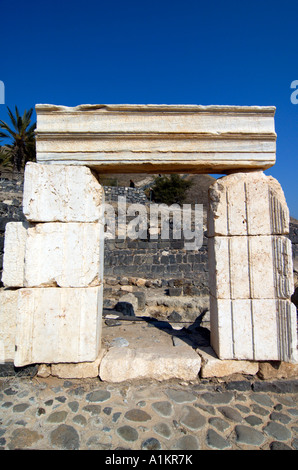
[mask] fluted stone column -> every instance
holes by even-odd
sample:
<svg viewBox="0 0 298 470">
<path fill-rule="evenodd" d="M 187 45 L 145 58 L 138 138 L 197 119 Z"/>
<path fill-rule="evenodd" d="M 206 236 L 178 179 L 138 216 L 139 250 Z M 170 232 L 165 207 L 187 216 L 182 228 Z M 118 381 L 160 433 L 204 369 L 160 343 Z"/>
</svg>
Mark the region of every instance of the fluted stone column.
<svg viewBox="0 0 298 470">
<path fill-rule="evenodd" d="M 91 362 L 96 360 L 101 346 L 101 326 L 103 285 L 104 215 L 104 191 L 88 167 L 80 166 L 48 165 L 28 163 L 25 170 L 23 208 L 27 222 L 8 223 L 6 227 L 2 281 L 8 290 L 14 293 L 17 308 L 14 364 L 20 366 L 35 363 Z"/>
<path fill-rule="evenodd" d="M 291 243 L 287 236 L 289 232 L 289 213 L 282 189 L 276 180 L 260 171 L 243 173 L 235 173 L 217 180 L 209 189 L 209 205 L 208 222 L 211 334 L 212 346 L 220 359 L 277 360 L 293 362 L 296 358 L 297 339 L 296 328 L 296 309 L 289 299 L 294 290 Z"/>
</svg>

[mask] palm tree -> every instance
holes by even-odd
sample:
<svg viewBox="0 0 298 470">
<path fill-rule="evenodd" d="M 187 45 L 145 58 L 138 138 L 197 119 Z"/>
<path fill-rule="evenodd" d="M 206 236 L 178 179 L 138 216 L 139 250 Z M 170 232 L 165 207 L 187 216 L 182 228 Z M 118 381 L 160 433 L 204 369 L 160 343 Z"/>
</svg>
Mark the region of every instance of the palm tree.
<svg viewBox="0 0 298 470">
<path fill-rule="evenodd" d="M 13 166 L 13 170 L 20 172 L 23 166 L 29 161 L 35 160 L 35 135 L 34 131 L 36 127 L 36 123 L 31 124 L 31 119 L 33 111 L 33 107 L 28 111 L 25 110 L 23 116 L 21 116 L 16 105 L 15 108 L 15 117 L 12 112 L 8 107 L 8 112 L 12 125 L 11 127 L 6 123 L 0 119 L 0 128 L 6 132 L 0 131 L 0 138 L 11 138 L 11 143 L 2 148 L 2 160 L 10 160 Z"/>
</svg>

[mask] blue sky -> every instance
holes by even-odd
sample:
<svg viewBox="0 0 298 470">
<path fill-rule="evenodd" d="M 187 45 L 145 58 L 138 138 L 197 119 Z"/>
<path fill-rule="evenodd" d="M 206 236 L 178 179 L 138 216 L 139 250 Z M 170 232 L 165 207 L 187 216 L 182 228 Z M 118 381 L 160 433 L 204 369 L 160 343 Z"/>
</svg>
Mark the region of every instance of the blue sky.
<svg viewBox="0 0 298 470">
<path fill-rule="evenodd" d="M 291 0 L 208 1 L 194 0 L 108 1 L 96 0 L 6 1 L 0 0 L 1 29 L 0 34 L 1 51 L 0 78 L 5 84 L 5 105 L 0 104 L 0 119 L 7 120 L 6 105 L 13 108 L 16 104 L 22 112 L 38 103 L 47 103 L 71 106 L 82 104 L 168 104 L 271 105 L 276 106 L 277 164 L 265 172 L 278 179 L 283 188 L 292 216 L 298 219 L 297 188 L 298 162 L 298 104 L 291 104 L 291 83 L 298 78 L 298 2 Z"/>
</svg>

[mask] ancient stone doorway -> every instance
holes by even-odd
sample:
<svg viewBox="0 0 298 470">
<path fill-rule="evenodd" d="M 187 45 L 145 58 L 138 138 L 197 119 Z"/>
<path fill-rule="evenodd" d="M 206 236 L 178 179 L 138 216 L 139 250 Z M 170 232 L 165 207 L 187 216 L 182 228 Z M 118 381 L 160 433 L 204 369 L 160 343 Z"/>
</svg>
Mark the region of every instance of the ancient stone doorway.
<svg viewBox="0 0 298 470">
<path fill-rule="evenodd" d="M 200 173 L 219 173 L 228 175 L 216 182 L 210 191 L 208 234 L 212 346 L 220 359 L 277 360 L 294 361 L 296 352 L 296 313 L 289 299 L 293 289 L 290 245 L 287 240 L 289 216 L 283 193 L 277 181 L 264 175 L 263 171 L 275 163 L 274 107 L 185 106 L 83 106 L 72 108 L 37 104 L 37 163 L 29 163 L 26 168 L 24 192 L 24 211 L 28 224 L 10 226 L 7 232 L 3 281 L 8 289 L 18 288 L 13 300 L 18 310 L 15 361 L 17 366 L 33 363 L 77 363 L 96 361 L 100 350 L 103 270 L 103 222 L 104 194 L 93 172 Z M 8 246 L 18 246 L 18 257 Z"/>
</svg>

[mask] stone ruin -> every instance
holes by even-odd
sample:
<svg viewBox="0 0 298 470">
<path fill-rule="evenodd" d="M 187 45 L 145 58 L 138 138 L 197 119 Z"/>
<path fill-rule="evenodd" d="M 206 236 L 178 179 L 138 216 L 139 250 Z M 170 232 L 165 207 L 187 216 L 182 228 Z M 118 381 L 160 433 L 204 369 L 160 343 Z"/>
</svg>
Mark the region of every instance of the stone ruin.
<svg viewBox="0 0 298 470">
<path fill-rule="evenodd" d="M 290 302 L 294 289 L 291 243 L 289 239 L 289 212 L 282 189 L 275 179 L 264 174 L 264 170 L 274 165 L 276 156 L 276 136 L 274 126 L 275 107 L 130 105 L 86 105 L 73 108 L 37 104 L 37 162 L 26 164 L 23 197 L 23 211 L 26 222 L 11 222 L 6 225 L 2 281 L 5 287 L 1 292 L 0 341 L 4 358 L 13 361 L 16 368 L 32 364 L 73 365 L 75 371 L 82 370 L 92 363 L 98 369 L 105 359 L 101 341 L 102 327 L 104 243 L 104 192 L 96 177 L 99 173 L 198 173 L 225 174 L 209 188 L 208 221 L 208 241 L 211 345 L 219 361 L 272 361 L 297 362 L 296 307 Z M 122 349 L 113 348 L 114 359 L 123 370 L 129 364 L 138 372 L 138 358 L 134 350 L 128 359 Z M 199 362 L 177 355 L 179 370 L 192 367 L 194 376 L 199 372 Z M 148 368 L 159 368 L 149 353 Z M 100 376 L 105 381 L 112 377 L 107 368 Z M 173 368 L 172 377 L 179 373 Z"/>
</svg>

